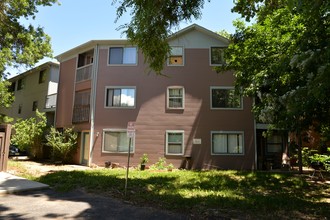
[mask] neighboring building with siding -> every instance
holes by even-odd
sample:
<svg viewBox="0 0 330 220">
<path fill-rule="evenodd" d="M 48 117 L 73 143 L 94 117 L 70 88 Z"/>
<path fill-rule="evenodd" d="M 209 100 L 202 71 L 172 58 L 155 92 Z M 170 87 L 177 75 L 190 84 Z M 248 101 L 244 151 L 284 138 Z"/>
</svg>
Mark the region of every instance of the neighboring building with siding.
<svg viewBox="0 0 330 220">
<path fill-rule="evenodd" d="M 197 25 L 192 25 L 176 33 L 169 38 L 169 43 L 172 48 L 172 52 L 163 71 L 164 76 L 149 73 L 141 50 L 126 40 L 93 40 L 72 49 L 57 56 L 60 63 L 60 73 L 56 124 L 56 128 L 74 127 L 79 133 L 79 148 L 75 159 L 77 163 L 88 165 L 94 164 L 102 166 L 108 161 L 126 166 L 128 154 L 127 122 L 134 121 L 136 130 L 131 149 L 131 166 L 138 166 L 141 157 L 145 152 L 150 157 L 149 165 L 157 162 L 160 157 L 165 157 L 168 163 L 173 163 L 175 167 L 198 169 L 257 169 L 256 130 L 254 117 L 251 111 L 253 101 L 249 98 L 238 97 L 233 93 L 234 85 L 234 77 L 232 72 L 218 74 L 213 68 L 224 63 L 223 52 L 229 43 L 228 39 Z"/>
<path fill-rule="evenodd" d="M 59 64 L 54 62 L 47 62 L 43 64 L 7 80 L 12 83 L 10 89 L 14 93 L 15 99 L 10 108 L 0 108 L 0 113 L 6 115 L 15 119 L 16 120 L 19 118 L 26 119 L 31 117 L 35 117 L 35 112 L 37 108 L 41 112 L 45 112 L 47 119 L 47 123 L 50 125 L 54 125 L 55 119 L 56 102 L 57 98 L 57 92 L 59 76 Z"/>
</svg>

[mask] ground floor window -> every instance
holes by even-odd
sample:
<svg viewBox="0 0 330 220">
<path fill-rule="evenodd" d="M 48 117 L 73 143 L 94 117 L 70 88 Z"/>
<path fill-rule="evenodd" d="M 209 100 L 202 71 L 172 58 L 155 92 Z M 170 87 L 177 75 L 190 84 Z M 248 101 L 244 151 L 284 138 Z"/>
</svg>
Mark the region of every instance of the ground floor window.
<svg viewBox="0 0 330 220">
<path fill-rule="evenodd" d="M 244 146 L 243 142 L 244 136 L 243 132 L 237 132 L 217 131 L 213 131 L 212 133 L 211 131 L 212 151 L 211 153 L 214 155 L 221 154 L 243 154 Z"/>
<path fill-rule="evenodd" d="M 103 133 L 103 144 L 102 151 L 106 153 L 128 153 L 129 147 L 129 138 L 127 137 L 127 133 L 126 129 L 112 129 L 108 130 L 104 130 Z M 131 153 L 134 152 L 134 138 L 132 138 L 131 145 L 130 149 Z"/>
<path fill-rule="evenodd" d="M 174 131 L 166 131 L 166 154 L 169 155 L 183 155 L 184 153 L 184 131 L 176 130 Z"/>
</svg>

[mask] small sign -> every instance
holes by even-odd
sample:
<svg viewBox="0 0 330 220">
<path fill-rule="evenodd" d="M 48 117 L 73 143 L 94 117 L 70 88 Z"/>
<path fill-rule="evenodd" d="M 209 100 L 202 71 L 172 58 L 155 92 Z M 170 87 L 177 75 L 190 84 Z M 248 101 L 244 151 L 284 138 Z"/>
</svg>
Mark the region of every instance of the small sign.
<svg viewBox="0 0 330 220">
<path fill-rule="evenodd" d="M 127 135 L 129 138 L 133 138 L 135 135 L 135 122 L 130 121 L 129 123 L 128 121 L 127 128 Z"/>
<path fill-rule="evenodd" d="M 198 145 L 196 144 L 200 145 L 201 143 L 201 139 L 199 138 L 194 138 L 193 140 L 193 144 L 195 144 Z"/>
</svg>

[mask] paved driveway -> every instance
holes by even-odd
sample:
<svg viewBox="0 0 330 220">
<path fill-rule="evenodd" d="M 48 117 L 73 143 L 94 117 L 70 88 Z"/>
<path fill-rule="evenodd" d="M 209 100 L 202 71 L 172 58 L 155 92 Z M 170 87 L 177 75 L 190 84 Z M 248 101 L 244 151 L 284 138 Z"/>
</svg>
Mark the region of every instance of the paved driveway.
<svg viewBox="0 0 330 220">
<path fill-rule="evenodd" d="M 46 189 L 35 191 L 23 192 L 15 194 L 5 194 L 0 196 L 0 219 L 81 219 L 155 219 L 159 220 L 166 219 L 189 219 L 188 216 L 172 213 L 147 207 L 138 207 L 125 202 L 120 201 L 114 198 L 90 194 L 78 190 L 69 192 L 62 193 L 56 192 L 51 189 Z"/>
</svg>

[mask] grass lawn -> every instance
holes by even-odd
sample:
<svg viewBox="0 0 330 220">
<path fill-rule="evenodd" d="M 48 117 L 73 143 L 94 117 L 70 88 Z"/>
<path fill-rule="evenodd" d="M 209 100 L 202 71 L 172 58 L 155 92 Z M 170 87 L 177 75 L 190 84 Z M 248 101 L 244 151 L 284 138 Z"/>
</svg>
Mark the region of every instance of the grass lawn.
<svg viewBox="0 0 330 220">
<path fill-rule="evenodd" d="M 26 178 L 47 184 L 60 191 L 68 191 L 79 188 L 93 193 L 112 196 L 129 201 L 135 204 L 143 206 L 152 206 L 177 212 L 190 214 L 193 218 L 214 218 L 221 217 L 261 219 L 327 219 L 330 215 L 330 184 L 323 182 L 312 182 L 307 176 L 290 173 L 260 172 L 226 171 L 197 171 L 175 170 L 171 172 L 129 170 L 128 190 L 125 198 L 124 192 L 126 169 L 94 169 L 83 171 L 60 171 L 43 175 L 29 174 L 29 170 L 22 170 Z M 8 165 L 23 168 L 23 162 L 12 162 Z"/>
</svg>

